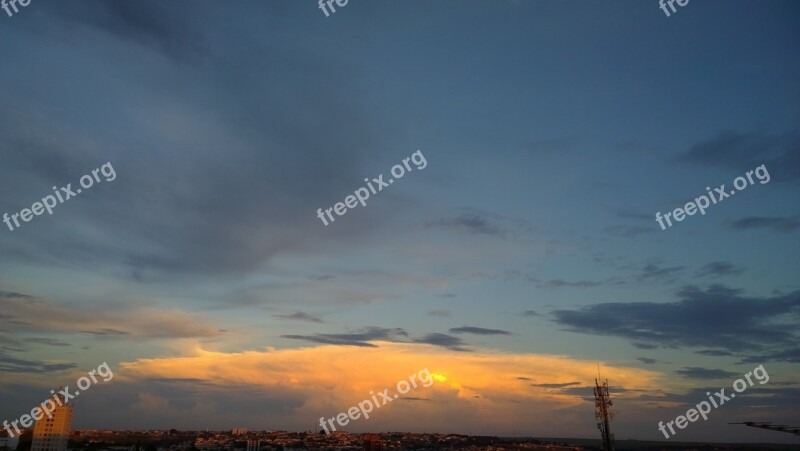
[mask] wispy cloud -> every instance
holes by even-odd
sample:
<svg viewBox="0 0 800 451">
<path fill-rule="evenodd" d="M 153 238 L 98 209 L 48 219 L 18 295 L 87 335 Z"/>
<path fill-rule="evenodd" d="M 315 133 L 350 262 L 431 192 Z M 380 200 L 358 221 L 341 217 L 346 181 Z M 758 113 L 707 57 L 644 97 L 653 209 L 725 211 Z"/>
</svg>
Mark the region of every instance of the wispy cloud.
<svg viewBox="0 0 800 451">
<path fill-rule="evenodd" d="M 283 319 L 292 320 L 312 322 L 318 323 L 322 323 L 323 321 L 322 319 L 315 317 L 307 313 L 299 311 L 288 315 L 275 315 L 275 317 Z"/>
<path fill-rule="evenodd" d="M 705 277 L 712 278 L 738 275 L 746 271 L 746 268 L 738 267 L 730 262 L 720 261 L 712 262 L 705 265 L 697 271 L 695 277 Z"/>
<path fill-rule="evenodd" d="M 795 182 L 800 181 L 800 130 L 794 130 L 789 132 L 778 134 L 770 134 L 758 131 L 752 132 L 725 132 L 697 143 L 684 153 L 677 157 L 676 161 L 688 164 L 707 167 L 718 167 L 732 169 L 753 168 L 765 163 L 773 179 L 778 180 Z"/>
<path fill-rule="evenodd" d="M 580 382 L 574 381 L 576 382 L 556 383 L 550 383 L 530 384 L 533 386 L 543 388 L 554 389 L 558 389 L 570 387 L 583 384 Z"/>
<path fill-rule="evenodd" d="M 431 333 L 419 338 L 414 339 L 413 342 L 433 345 L 442 347 L 453 351 L 464 352 L 468 352 L 472 350 L 466 347 L 464 342 L 461 338 L 450 335 L 439 333 Z"/>
<path fill-rule="evenodd" d="M 438 317 L 447 317 L 451 316 L 451 311 L 447 310 L 433 310 L 427 312 L 428 315 Z"/>
<path fill-rule="evenodd" d="M 654 281 L 658 281 L 666 283 L 673 283 L 677 280 L 677 276 L 686 268 L 683 266 L 663 267 L 653 264 L 648 264 L 642 268 L 641 272 L 636 276 L 636 280 L 640 282 Z"/>
<path fill-rule="evenodd" d="M 476 235 L 486 235 L 502 237 L 506 236 L 506 231 L 497 224 L 493 223 L 487 215 L 476 213 L 470 213 L 466 212 L 451 218 L 445 218 L 429 223 L 430 226 L 448 228 L 459 232 Z"/>
<path fill-rule="evenodd" d="M 731 224 L 731 228 L 738 230 L 761 229 L 770 229 L 777 232 L 787 233 L 791 233 L 800 228 L 800 215 L 786 217 L 771 217 L 751 216 L 735 221 Z"/>
<path fill-rule="evenodd" d="M 687 367 L 674 372 L 686 378 L 699 379 L 731 379 L 740 375 L 737 373 L 717 369 L 707 369 L 699 367 Z"/>
<path fill-rule="evenodd" d="M 292 334 L 282 335 L 283 338 L 308 341 L 314 343 L 361 347 L 378 347 L 371 341 L 395 341 L 402 337 L 408 337 L 407 333 L 404 329 L 394 328 L 390 329 L 386 328 L 372 327 L 368 327 L 360 331 L 351 333 L 300 335 Z"/>
<path fill-rule="evenodd" d="M 511 332 L 506 331 L 502 330 L 481 328 L 482 327 L 462 326 L 464 327 L 453 328 L 449 329 L 449 332 L 458 334 L 460 333 L 464 333 L 482 335 L 511 335 Z"/>
</svg>

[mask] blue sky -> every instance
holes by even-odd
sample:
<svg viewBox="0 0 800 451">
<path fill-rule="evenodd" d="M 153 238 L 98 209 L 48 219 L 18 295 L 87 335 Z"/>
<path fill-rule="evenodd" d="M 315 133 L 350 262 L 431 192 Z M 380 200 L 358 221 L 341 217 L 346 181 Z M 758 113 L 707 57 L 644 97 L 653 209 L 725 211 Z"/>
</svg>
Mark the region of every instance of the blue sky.
<svg viewBox="0 0 800 451">
<path fill-rule="evenodd" d="M 75 427 L 308 428 L 318 416 L 343 410 L 351 400 L 420 369 L 400 367 L 399 355 L 418 355 L 418 362 L 449 380 L 425 402 L 355 426 L 353 430 L 416 430 L 595 437 L 589 393 L 514 386 L 539 362 L 563 357 L 564 372 L 537 374 L 535 384 L 590 383 L 598 361 L 618 394 L 618 438 L 660 439 L 655 422 L 676 417 L 705 389 L 729 386 L 740 375 L 763 363 L 772 377 L 757 393 L 680 432 L 683 440 L 787 441 L 793 437 L 724 424 L 744 420 L 786 422 L 797 417 L 800 210 L 797 201 L 800 178 L 799 4 L 791 1 L 692 1 L 667 18 L 653 1 L 565 1 L 355 2 L 326 17 L 313 1 L 221 4 L 217 2 L 60 3 L 37 0 L 12 17 L 0 16 L 0 213 L 15 213 L 109 161 L 118 178 L 97 185 L 18 229 L 0 231 L 0 408 L 2 418 L 17 418 L 52 389 L 107 361 L 120 377 L 95 390 L 76 413 Z M 419 149 L 428 162 L 326 227 L 315 215 L 318 208 L 328 208 Z M 764 164 L 771 177 L 663 231 L 654 214 L 669 211 Z M 347 355 L 378 363 L 373 377 L 357 378 L 346 364 Z M 491 385 L 469 371 L 486 364 L 484 358 L 500 359 Z M 304 380 L 295 371 L 314 360 L 324 380 Z M 253 417 L 234 413 L 255 398 L 265 407 Z M 234 362 L 224 376 L 207 368 L 206 361 Z M 544 399 L 553 399 L 552 410 L 523 410 Z M 292 392 L 280 380 L 310 385 Z M 258 377 L 258 370 L 280 366 L 285 370 Z"/>
</svg>

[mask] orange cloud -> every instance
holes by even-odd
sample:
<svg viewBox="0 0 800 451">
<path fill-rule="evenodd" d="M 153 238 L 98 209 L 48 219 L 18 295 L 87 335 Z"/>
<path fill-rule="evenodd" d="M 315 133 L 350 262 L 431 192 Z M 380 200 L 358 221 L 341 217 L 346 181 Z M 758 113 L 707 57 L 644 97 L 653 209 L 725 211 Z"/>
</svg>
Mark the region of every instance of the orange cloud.
<svg viewBox="0 0 800 451">
<path fill-rule="evenodd" d="M 307 348 L 227 353 L 198 349 L 192 357 L 141 359 L 121 364 L 118 378 L 135 384 L 149 378 L 197 381 L 220 388 L 245 386 L 268 395 L 278 393 L 302 400 L 298 405 L 284 410 L 285 414 L 280 420 L 287 428 L 304 429 L 318 421 L 320 416 L 331 417 L 388 388 L 390 395 L 397 393 L 396 384 L 412 375 L 418 376 L 419 371 L 427 368 L 435 381 L 427 388 L 418 382 L 418 387 L 375 410 L 369 420 L 360 419 L 351 423 L 346 429 L 352 431 L 385 430 L 469 430 L 475 433 L 510 430 L 544 433 L 549 427 L 560 428 L 568 421 L 593 422 L 593 405 L 582 397 L 592 396 L 591 387 L 597 372 L 597 363 L 561 356 L 505 353 L 486 350 L 470 353 L 448 351 L 436 346 L 376 341 L 378 348 L 332 346 L 328 345 Z M 650 392 L 658 385 L 660 374 L 652 371 L 603 365 L 603 375 L 611 378 L 611 385 L 624 387 L 626 391 L 620 397 L 635 397 L 639 391 Z M 264 416 L 264 423 L 275 424 L 276 419 Z M 549 384 L 565 384 L 568 389 L 560 389 Z M 544 388 L 533 384 L 548 384 Z"/>
</svg>

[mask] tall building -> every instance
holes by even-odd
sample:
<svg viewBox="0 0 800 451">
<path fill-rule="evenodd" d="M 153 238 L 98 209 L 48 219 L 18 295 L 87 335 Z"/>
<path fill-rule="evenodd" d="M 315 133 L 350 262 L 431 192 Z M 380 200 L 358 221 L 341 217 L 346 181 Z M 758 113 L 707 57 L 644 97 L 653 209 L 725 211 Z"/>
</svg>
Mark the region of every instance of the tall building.
<svg viewBox="0 0 800 451">
<path fill-rule="evenodd" d="M 59 404 L 52 413 L 52 419 L 46 415 L 36 422 L 34 429 L 31 451 L 67 451 L 67 444 L 70 433 L 74 406 L 67 404 L 65 397 L 59 394 L 55 396 L 60 400 Z"/>
</svg>

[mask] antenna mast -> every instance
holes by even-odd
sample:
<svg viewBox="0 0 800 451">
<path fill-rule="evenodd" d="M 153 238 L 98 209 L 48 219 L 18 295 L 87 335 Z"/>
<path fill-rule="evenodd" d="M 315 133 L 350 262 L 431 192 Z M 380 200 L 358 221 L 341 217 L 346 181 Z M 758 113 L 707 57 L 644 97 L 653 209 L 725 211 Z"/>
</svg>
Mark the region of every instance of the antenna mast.
<svg viewBox="0 0 800 451">
<path fill-rule="evenodd" d="M 598 377 L 595 381 L 594 396 L 595 394 L 595 406 L 596 408 L 595 415 L 597 422 L 597 426 L 601 433 L 602 441 L 602 447 L 603 451 L 614 451 L 614 435 L 610 430 L 610 423 L 613 418 L 613 414 L 611 407 L 613 404 L 610 398 L 607 379 L 600 383 L 600 372 L 598 363 Z"/>
</svg>

